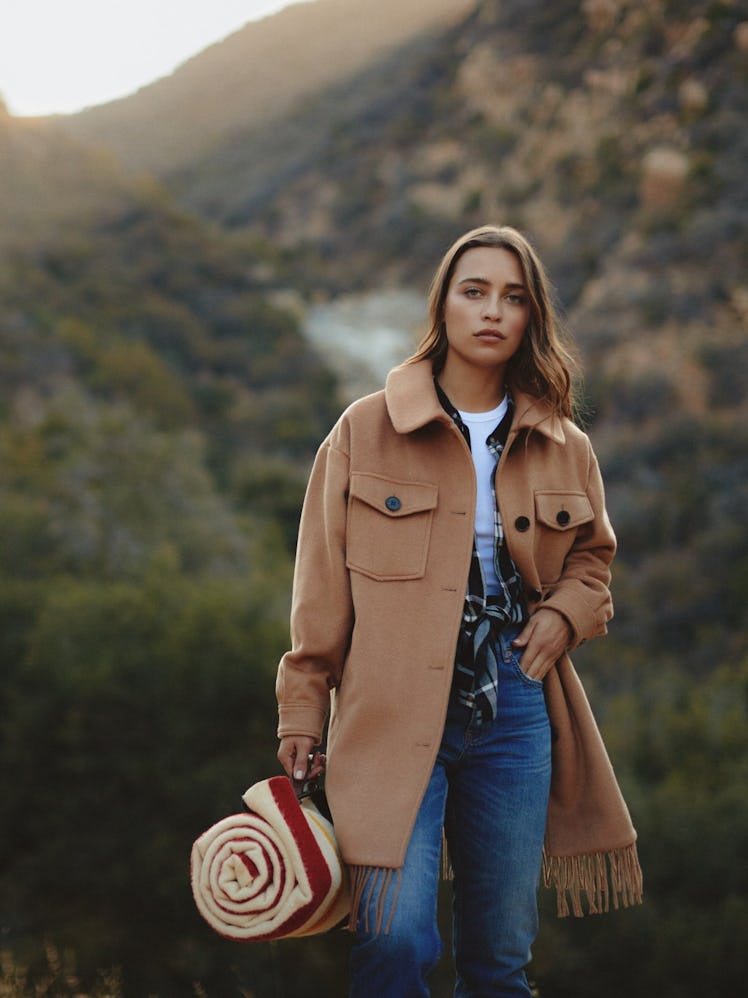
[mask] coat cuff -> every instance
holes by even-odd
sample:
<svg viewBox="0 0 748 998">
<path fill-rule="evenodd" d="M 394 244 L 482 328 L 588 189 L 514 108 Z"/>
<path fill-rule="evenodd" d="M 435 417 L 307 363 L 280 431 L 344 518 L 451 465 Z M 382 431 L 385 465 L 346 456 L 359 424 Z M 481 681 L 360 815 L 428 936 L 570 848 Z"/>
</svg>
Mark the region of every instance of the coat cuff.
<svg viewBox="0 0 748 998">
<path fill-rule="evenodd" d="M 572 651 L 589 638 L 604 635 L 607 631 L 607 618 L 604 612 L 596 611 L 588 605 L 580 603 L 579 596 L 574 593 L 566 593 L 561 589 L 552 593 L 538 608 L 544 608 L 551 609 L 561 614 L 569 624 L 572 631 L 572 638 L 567 650 Z"/>
<path fill-rule="evenodd" d="M 327 715 L 322 709 L 304 704 L 297 705 L 286 705 L 279 707 L 279 722 L 277 731 L 278 739 L 291 736 L 310 737 L 317 743 L 321 742 L 322 736 Z"/>
</svg>

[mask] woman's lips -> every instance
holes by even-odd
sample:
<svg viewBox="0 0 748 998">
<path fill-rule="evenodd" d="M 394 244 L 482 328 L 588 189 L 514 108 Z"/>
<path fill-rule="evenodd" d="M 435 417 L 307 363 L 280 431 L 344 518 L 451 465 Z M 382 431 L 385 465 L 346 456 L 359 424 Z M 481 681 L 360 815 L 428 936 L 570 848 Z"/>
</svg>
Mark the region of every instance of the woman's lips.
<svg viewBox="0 0 748 998">
<path fill-rule="evenodd" d="M 506 337 L 504 333 L 498 330 L 490 329 L 484 329 L 479 331 L 475 335 L 476 337 L 484 340 L 495 341 L 503 341 Z"/>
</svg>

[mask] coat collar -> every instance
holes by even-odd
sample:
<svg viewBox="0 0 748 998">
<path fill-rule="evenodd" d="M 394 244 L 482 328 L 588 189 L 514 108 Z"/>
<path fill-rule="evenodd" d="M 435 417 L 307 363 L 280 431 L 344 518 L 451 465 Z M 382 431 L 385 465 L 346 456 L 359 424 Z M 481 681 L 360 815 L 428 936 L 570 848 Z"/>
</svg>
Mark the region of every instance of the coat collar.
<svg viewBox="0 0 748 998">
<path fill-rule="evenodd" d="M 412 432 L 434 421 L 451 424 L 450 418 L 441 405 L 434 387 L 431 360 L 425 360 L 412 363 L 406 363 L 392 370 L 388 375 L 385 388 L 385 399 L 389 415 L 396 432 L 404 434 Z M 511 437 L 526 429 L 532 429 L 542 433 L 555 442 L 563 444 L 565 440 L 563 422 L 545 401 L 512 388 L 516 414 L 511 432 Z"/>
</svg>

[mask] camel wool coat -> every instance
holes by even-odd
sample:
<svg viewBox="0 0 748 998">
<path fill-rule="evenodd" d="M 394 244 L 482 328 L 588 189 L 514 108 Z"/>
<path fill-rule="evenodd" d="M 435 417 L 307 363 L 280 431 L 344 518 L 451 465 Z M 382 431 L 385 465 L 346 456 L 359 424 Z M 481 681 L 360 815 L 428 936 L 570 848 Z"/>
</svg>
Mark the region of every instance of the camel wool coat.
<svg viewBox="0 0 748 998">
<path fill-rule="evenodd" d="M 346 410 L 319 449 L 309 481 L 300 524 L 291 613 L 292 648 L 282 658 L 278 672 L 279 736 L 307 736 L 321 742 L 328 716 L 326 790 L 342 855 L 354 875 L 400 868 L 440 744 L 449 695 L 473 542 L 476 486 L 473 462 L 466 441 L 437 399 L 430 360 L 401 365 L 390 373 L 384 390 L 355 402 Z M 561 612 L 572 628 L 571 650 L 586 639 L 604 634 L 613 610 L 608 585 L 616 541 L 607 516 L 598 465 L 587 436 L 541 400 L 514 390 L 515 415 L 496 475 L 496 490 L 509 551 L 520 572 L 530 615 L 542 606 Z M 640 899 L 641 882 L 632 824 L 580 682 L 566 654 L 544 679 L 553 740 L 552 784 L 544 858 L 545 882 L 556 887 L 560 913 L 582 913 L 582 893 L 591 911 Z"/>
</svg>

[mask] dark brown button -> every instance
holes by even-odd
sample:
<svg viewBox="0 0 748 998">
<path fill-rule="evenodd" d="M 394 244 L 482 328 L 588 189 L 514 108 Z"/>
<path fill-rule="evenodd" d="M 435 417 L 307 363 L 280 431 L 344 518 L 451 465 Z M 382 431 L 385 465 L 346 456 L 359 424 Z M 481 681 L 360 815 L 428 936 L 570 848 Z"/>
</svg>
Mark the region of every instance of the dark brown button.
<svg viewBox="0 0 748 998">
<path fill-rule="evenodd" d="M 529 529 L 530 525 L 530 519 L 526 516 L 518 516 L 515 521 L 515 528 L 520 532 L 525 532 Z"/>
<path fill-rule="evenodd" d="M 570 521 L 571 517 L 569 512 L 565 510 L 560 510 L 556 516 L 556 520 L 559 525 L 563 527 L 567 525 Z"/>
</svg>

